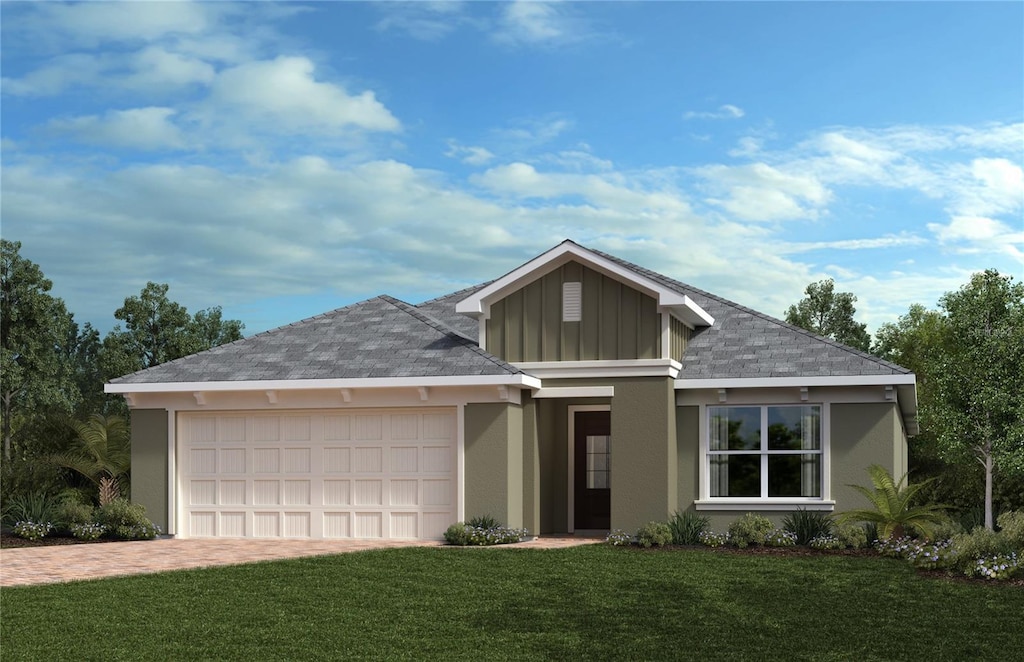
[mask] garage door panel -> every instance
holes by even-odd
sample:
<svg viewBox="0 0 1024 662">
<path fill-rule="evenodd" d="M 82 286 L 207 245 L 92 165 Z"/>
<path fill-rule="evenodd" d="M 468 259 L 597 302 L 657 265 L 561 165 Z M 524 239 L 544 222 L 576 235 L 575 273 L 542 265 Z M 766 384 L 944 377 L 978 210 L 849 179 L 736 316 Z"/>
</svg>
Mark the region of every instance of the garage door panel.
<svg viewBox="0 0 1024 662">
<path fill-rule="evenodd" d="M 454 411 L 408 410 L 399 412 L 290 413 L 258 414 L 211 412 L 180 414 L 185 418 L 179 426 L 181 457 L 182 531 L 191 536 L 318 538 L 439 538 L 455 519 L 454 442 Z"/>
</svg>

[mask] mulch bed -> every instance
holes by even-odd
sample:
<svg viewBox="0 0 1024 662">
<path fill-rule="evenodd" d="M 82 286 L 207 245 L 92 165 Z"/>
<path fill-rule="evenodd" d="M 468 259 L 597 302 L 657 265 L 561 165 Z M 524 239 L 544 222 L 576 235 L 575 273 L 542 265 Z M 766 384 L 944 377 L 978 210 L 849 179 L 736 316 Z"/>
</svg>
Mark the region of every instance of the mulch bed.
<svg viewBox="0 0 1024 662">
<path fill-rule="evenodd" d="M 105 539 L 101 539 L 93 541 L 85 541 L 72 537 L 52 536 L 47 536 L 39 540 L 33 541 L 24 539 L 7 532 L 2 532 L 0 535 L 0 548 L 46 547 L 50 546 L 118 542 L 115 540 Z"/>
</svg>

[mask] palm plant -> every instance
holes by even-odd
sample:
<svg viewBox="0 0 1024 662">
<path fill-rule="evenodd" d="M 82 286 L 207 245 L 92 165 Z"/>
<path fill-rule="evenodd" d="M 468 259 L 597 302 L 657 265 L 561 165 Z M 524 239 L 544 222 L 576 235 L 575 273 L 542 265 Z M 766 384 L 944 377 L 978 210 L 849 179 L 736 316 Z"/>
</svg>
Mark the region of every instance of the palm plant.
<svg viewBox="0 0 1024 662">
<path fill-rule="evenodd" d="M 930 535 L 933 526 L 942 522 L 943 506 L 931 504 L 919 506 L 911 506 L 914 498 L 932 479 L 913 485 L 904 485 L 905 475 L 897 483 L 887 470 L 877 464 L 870 466 L 867 470 L 871 478 L 873 490 L 859 485 L 848 485 L 865 496 L 871 503 L 874 508 L 848 511 L 839 516 L 838 521 L 842 523 L 852 521 L 874 523 L 878 528 L 879 538 L 902 537 L 910 526 L 926 536 Z"/>
<path fill-rule="evenodd" d="M 83 421 L 69 421 L 77 436 L 70 450 L 50 457 L 51 463 L 76 471 L 98 487 L 101 504 L 119 496 L 122 488 L 126 486 L 131 463 L 130 431 L 126 419 L 117 415 L 105 416 L 96 414 Z"/>
</svg>

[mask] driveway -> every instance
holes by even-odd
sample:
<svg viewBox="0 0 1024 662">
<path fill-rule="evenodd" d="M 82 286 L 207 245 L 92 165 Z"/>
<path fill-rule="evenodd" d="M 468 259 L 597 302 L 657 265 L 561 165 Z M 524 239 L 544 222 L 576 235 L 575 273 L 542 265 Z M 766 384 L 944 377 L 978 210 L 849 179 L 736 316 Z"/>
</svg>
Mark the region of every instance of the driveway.
<svg viewBox="0 0 1024 662">
<path fill-rule="evenodd" d="M 353 540 L 210 539 L 160 539 L 151 541 L 122 542 L 0 549 L 0 587 L 41 584 L 160 572 L 173 570 L 247 563 L 400 547 L 443 547 L 443 542 L 425 541 Z M 567 536 L 541 538 L 499 547 L 548 549 L 595 543 L 599 539 Z"/>
</svg>

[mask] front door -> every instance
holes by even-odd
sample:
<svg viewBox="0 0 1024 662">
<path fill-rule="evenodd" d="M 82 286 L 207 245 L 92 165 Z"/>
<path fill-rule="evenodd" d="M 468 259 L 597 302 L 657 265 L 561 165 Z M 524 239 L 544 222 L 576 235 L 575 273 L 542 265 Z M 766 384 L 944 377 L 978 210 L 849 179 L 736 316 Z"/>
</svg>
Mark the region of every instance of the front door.
<svg viewBox="0 0 1024 662">
<path fill-rule="evenodd" d="M 606 530 L 610 528 L 610 462 L 611 456 L 610 411 L 580 411 L 574 413 L 574 529 L 595 529 Z"/>
</svg>

